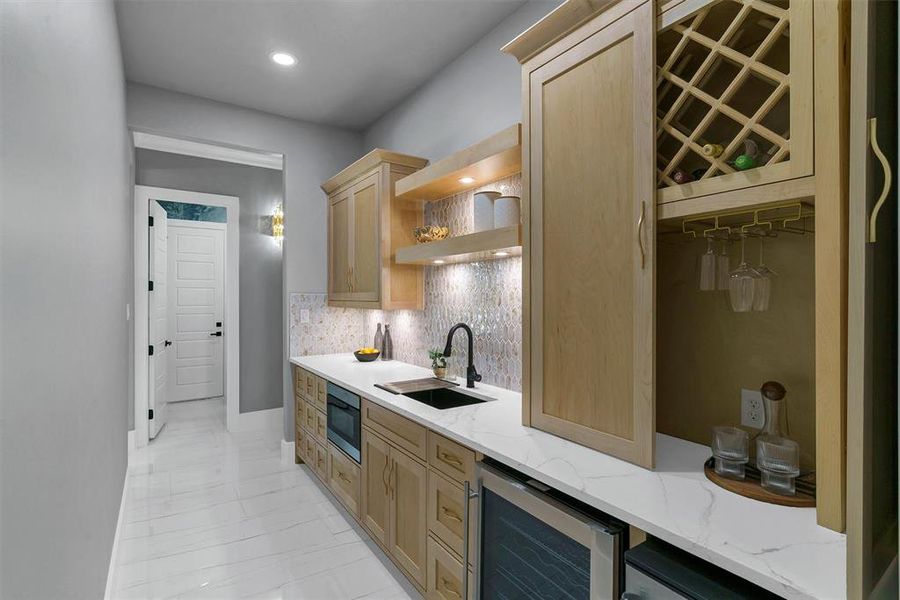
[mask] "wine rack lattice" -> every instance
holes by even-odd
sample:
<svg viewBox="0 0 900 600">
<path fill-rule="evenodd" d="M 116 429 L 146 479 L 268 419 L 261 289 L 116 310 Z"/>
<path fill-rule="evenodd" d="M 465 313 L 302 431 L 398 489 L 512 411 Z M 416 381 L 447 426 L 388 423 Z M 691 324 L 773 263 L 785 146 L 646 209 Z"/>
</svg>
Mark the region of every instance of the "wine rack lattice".
<svg viewBox="0 0 900 600">
<path fill-rule="evenodd" d="M 659 32 L 657 42 L 657 153 L 658 187 L 662 188 L 783 162 L 790 158 L 790 25 L 788 0 L 714 0 L 699 11 Z"/>
</svg>

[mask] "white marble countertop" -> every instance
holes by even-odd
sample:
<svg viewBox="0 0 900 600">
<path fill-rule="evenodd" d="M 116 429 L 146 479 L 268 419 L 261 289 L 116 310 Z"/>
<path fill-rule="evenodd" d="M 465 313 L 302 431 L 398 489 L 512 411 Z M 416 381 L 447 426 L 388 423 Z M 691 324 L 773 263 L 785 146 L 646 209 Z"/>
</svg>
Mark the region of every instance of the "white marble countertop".
<svg viewBox="0 0 900 600">
<path fill-rule="evenodd" d="M 478 383 L 477 391 L 497 401 L 440 411 L 417 401 L 376 388 L 376 384 L 431 376 L 431 370 L 396 361 L 358 362 L 351 353 L 330 355 L 291 357 L 291 362 L 418 422 L 645 531 L 787 598 L 845 599 L 846 536 L 816 525 L 814 509 L 781 507 L 744 498 L 716 486 L 705 478 L 701 467 L 710 454 L 707 447 L 661 434 L 657 436 L 656 469 L 651 471 L 521 424 L 521 394 Z"/>
</svg>

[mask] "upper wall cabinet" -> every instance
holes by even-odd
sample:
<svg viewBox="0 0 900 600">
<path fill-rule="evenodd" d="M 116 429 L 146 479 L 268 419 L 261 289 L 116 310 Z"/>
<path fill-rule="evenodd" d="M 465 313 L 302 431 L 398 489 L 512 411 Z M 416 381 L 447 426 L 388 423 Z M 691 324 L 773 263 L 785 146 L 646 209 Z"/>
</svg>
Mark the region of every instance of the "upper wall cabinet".
<svg viewBox="0 0 900 600">
<path fill-rule="evenodd" d="M 654 270 L 655 222 L 653 145 L 654 131 L 652 122 L 654 71 L 651 60 L 654 36 L 653 1 L 622 1 L 619 11 L 605 13 L 587 25 L 585 36 L 563 38 L 553 49 L 553 55 L 526 67 L 527 89 L 525 164 L 529 165 L 527 181 L 529 222 L 525 260 L 525 326 L 522 333 L 526 348 L 524 406 L 526 423 L 647 467 L 654 464 Z"/>
<path fill-rule="evenodd" d="M 397 265 L 394 259 L 396 248 L 414 244 L 413 229 L 423 224 L 423 208 L 421 203 L 396 199 L 393 192 L 396 181 L 424 167 L 428 163 L 426 159 L 375 149 L 321 185 L 328 197 L 328 301 L 331 306 L 386 309 L 421 309 L 423 305 L 423 277 L 421 267 L 414 265 Z"/>
<path fill-rule="evenodd" d="M 704 0 L 687 2 L 669 2 L 658 17 L 656 51 L 656 175 L 659 202 L 664 203 L 803 177 L 813 174 L 813 3 L 805 0 Z"/>
</svg>

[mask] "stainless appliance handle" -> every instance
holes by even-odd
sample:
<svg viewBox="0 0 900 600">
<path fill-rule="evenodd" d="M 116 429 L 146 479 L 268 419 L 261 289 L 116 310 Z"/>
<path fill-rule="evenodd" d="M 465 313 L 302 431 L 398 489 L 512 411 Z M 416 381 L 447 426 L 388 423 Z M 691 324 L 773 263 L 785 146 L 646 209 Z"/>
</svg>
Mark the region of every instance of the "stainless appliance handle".
<svg viewBox="0 0 900 600">
<path fill-rule="evenodd" d="M 464 569 L 462 586 L 463 590 L 462 596 L 463 600 L 469 600 L 469 568 L 468 570 L 469 558 L 470 530 L 470 502 L 479 496 L 479 492 L 472 492 L 470 483 L 467 479 L 464 483 L 464 496 L 463 519 L 464 534 L 463 539 L 463 569 Z"/>
<path fill-rule="evenodd" d="M 484 501 L 483 489 L 487 489 L 510 502 L 529 514 L 589 549 L 591 557 L 590 600 L 618 600 L 621 589 L 619 559 L 621 550 L 618 532 L 545 494 L 505 475 L 489 466 L 478 463 L 479 494 L 481 499 L 479 508 L 483 519 Z M 479 528 L 477 569 L 481 566 L 481 532 Z"/>
</svg>

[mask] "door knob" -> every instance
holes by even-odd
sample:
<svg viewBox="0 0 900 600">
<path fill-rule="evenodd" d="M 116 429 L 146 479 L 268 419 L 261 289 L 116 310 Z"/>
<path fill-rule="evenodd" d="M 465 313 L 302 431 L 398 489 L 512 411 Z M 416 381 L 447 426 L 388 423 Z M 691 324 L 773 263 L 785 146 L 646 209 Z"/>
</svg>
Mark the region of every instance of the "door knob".
<svg viewBox="0 0 900 600">
<path fill-rule="evenodd" d="M 222 332 L 218 331 L 218 332 L 211 333 L 208 335 L 216 337 L 220 337 L 222 336 Z"/>
</svg>

